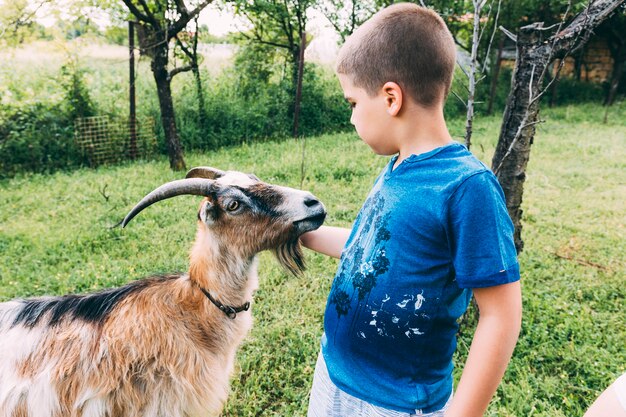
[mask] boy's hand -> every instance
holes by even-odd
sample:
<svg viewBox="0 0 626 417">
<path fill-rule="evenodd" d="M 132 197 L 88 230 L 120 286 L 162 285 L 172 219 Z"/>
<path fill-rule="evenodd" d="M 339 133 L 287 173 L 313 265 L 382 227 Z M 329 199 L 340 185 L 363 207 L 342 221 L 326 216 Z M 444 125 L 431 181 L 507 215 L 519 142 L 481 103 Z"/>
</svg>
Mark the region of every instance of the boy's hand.
<svg viewBox="0 0 626 417">
<path fill-rule="evenodd" d="M 462 375 L 451 405 L 444 417 L 479 417 L 483 415 L 504 374 L 517 341 L 521 325 L 522 306 L 520 281 L 492 287 L 473 290 L 480 312 L 479 321 Z"/>
<path fill-rule="evenodd" d="M 303 245 L 308 248 L 315 251 L 338 259 L 341 257 L 341 253 L 350 234 L 350 229 L 326 226 L 321 226 L 319 229 L 303 234 L 300 239 Z"/>
</svg>

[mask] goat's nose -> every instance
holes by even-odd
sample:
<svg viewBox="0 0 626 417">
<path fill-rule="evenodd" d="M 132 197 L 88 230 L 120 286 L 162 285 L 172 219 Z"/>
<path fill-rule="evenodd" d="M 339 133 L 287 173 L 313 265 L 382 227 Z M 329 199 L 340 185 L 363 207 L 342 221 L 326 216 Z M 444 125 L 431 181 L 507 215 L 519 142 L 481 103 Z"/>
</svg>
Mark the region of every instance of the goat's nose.
<svg viewBox="0 0 626 417">
<path fill-rule="evenodd" d="M 307 207 L 311 208 L 316 206 L 320 204 L 320 203 L 321 202 L 311 195 L 310 196 L 306 196 L 304 199 L 304 203 Z"/>
</svg>

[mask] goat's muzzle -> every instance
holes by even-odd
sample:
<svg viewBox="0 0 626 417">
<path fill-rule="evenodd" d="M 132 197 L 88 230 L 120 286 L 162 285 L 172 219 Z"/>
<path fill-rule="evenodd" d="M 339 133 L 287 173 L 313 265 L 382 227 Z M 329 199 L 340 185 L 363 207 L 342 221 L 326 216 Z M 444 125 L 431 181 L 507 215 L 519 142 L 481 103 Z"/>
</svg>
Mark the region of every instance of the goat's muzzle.
<svg viewBox="0 0 626 417">
<path fill-rule="evenodd" d="M 311 214 L 312 215 L 301 220 L 294 222 L 294 226 L 298 235 L 314 230 L 318 229 L 323 223 L 326 217 L 326 212 L 324 208 L 320 202 L 320 208 L 319 212 Z"/>
</svg>

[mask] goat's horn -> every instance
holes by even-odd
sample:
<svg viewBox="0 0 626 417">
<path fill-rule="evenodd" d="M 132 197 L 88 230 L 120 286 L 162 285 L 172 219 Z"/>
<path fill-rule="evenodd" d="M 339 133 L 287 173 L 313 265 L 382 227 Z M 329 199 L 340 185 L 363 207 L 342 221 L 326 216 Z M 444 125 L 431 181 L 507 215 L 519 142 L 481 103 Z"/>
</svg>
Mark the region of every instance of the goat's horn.
<svg viewBox="0 0 626 417">
<path fill-rule="evenodd" d="M 202 178 L 187 178 L 189 179 L 177 180 L 165 184 L 152 191 L 141 200 L 126 216 L 122 222 L 122 227 L 125 227 L 140 211 L 155 203 L 170 198 L 181 195 L 189 195 L 208 196 L 214 181 Z"/>
<path fill-rule="evenodd" d="M 216 179 L 221 177 L 227 174 L 223 171 L 212 167 L 203 166 L 199 167 L 195 167 L 188 171 L 185 178 L 195 178 Z"/>
</svg>

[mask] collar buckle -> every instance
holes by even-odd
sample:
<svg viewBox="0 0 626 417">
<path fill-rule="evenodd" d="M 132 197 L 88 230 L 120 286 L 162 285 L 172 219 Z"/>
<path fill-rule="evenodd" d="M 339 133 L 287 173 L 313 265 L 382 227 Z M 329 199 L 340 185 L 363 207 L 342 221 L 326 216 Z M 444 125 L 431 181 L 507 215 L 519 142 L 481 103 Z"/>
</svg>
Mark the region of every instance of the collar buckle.
<svg viewBox="0 0 626 417">
<path fill-rule="evenodd" d="M 233 306 L 225 305 L 213 297 L 208 290 L 203 289 L 205 288 L 200 288 L 205 295 L 211 302 L 213 304 L 227 316 L 231 319 L 235 319 L 237 317 L 237 313 L 244 311 L 248 311 L 251 305 L 249 301 L 245 302 L 242 306 Z"/>
</svg>

